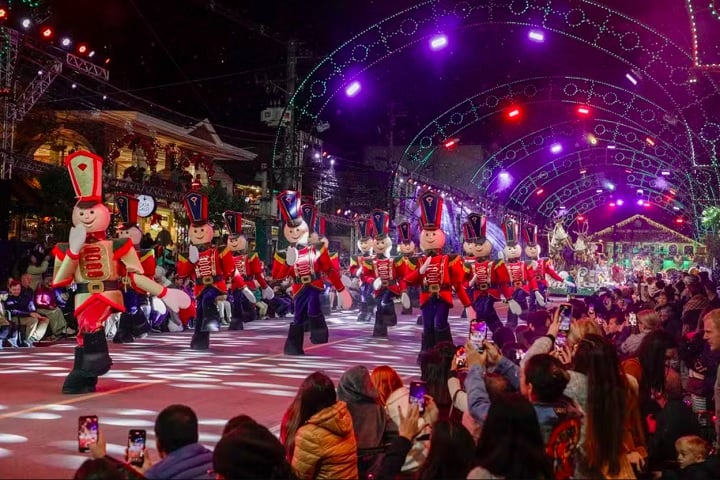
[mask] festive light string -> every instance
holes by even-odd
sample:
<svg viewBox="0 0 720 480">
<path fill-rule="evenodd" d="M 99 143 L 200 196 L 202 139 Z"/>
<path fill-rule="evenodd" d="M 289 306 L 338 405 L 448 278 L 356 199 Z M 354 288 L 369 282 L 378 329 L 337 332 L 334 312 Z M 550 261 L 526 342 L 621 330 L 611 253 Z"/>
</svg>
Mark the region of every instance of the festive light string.
<svg viewBox="0 0 720 480">
<path fill-rule="evenodd" d="M 692 55 L 695 68 L 710 69 L 720 68 L 720 63 L 712 63 L 708 64 L 704 63 L 700 57 L 700 40 L 697 27 L 696 14 L 693 4 L 694 0 L 687 0 L 687 8 L 689 13 L 691 25 L 692 45 Z M 720 15 L 716 6 L 714 0 L 709 0 L 709 3 L 707 7 L 711 15 L 716 19 L 720 19 Z M 720 29 L 720 24 L 715 28 Z M 708 1 L 708 0 L 700 0 L 701 2 Z"/>
</svg>

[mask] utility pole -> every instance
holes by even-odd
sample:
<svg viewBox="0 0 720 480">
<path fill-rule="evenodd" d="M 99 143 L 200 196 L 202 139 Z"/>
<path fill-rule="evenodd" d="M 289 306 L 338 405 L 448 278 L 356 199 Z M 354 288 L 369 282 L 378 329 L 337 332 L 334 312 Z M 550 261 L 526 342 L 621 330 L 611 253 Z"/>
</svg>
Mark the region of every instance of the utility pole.
<svg viewBox="0 0 720 480">
<path fill-rule="evenodd" d="M 396 165 L 394 156 L 395 144 L 394 133 L 397 123 L 397 119 L 407 116 L 405 113 L 398 113 L 395 108 L 396 106 L 396 102 L 391 100 L 389 107 L 389 133 L 387 154 L 388 166 L 390 173 L 388 183 L 386 204 L 392 219 L 396 218 L 395 217 L 396 204 L 395 199 L 395 175 L 398 171 L 399 167 L 399 160 Z"/>
</svg>

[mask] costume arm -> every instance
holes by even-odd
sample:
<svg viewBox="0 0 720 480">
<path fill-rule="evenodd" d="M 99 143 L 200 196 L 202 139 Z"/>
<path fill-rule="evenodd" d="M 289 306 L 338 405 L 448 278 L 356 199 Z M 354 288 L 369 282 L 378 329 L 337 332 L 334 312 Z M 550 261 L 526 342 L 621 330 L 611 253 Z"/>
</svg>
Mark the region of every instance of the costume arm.
<svg viewBox="0 0 720 480">
<path fill-rule="evenodd" d="M 454 286 L 456 295 L 463 305 L 465 307 L 471 306 L 472 302 L 469 297 L 464 287 L 465 271 L 461 256 L 457 256 L 449 260 L 450 274 L 450 279 L 453 286 Z"/>
<path fill-rule="evenodd" d="M 234 261 L 230 250 L 226 246 L 226 248 L 218 252 L 220 262 L 224 277 L 226 278 L 234 276 L 236 269 Z"/>
<path fill-rule="evenodd" d="M 319 253 L 318 262 L 322 272 L 326 273 L 328 279 L 338 292 L 342 292 L 346 288 L 342 282 L 340 272 L 334 266 L 327 249 L 323 247 Z"/>
<path fill-rule="evenodd" d="M 53 287 L 64 287 L 69 285 L 73 282 L 75 272 L 79 262 L 79 256 L 72 253 L 67 244 L 61 244 L 63 245 L 58 245 L 53 249 L 53 253 L 56 259 L 54 268 L 53 283 Z"/>
<path fill-rule="evenodd" d="M 422 276 L 419 271 L 419 268 L 414 268 L 409 263 L 405 269 L 404 281 L 409 285 L 419 285 L 422 281 Z M 418 264 L 423 264 L 426 258 L 423 257 L 418 259 Z"/>
<path fill-rule="evenodd" d="M 360 276 L 361 282 L 367 284 L 371 285 L 375 279 L 375 273 L 373 264 L 371 260 L 367 260 L 362 262 L 362 268 Z"/>
<path fill-rule="evenodd" d="M 526 278 L 528 279 L 528 285 L 530 292 L 535 291 L 539 289 L 534 273 L 534 269 L 526 264 L 524 266 Z"/>
<path fill-rule="evenodd" d="M 284 257 L 280 253 L 276 252 L 274 258 L 272 268 L 272 278 L 276 280 L 282 280 L 286 278 L 291 273 L 292 268 L 287 265 Z"/>
<path fill-rule="evenodd" d="M 493 267 L 493 269 L 496 273 L 496 279 L 498 287 L 505 298 L 508 299 L 512 298 L 513 292 L 513 288 L 509 284 L 509 277 L 506 266 L 503 260 L 499 260 Z"/>
<path fill-rule="evenodd" d="M 254 276 L 255 279 L 258 283 L 261 289 L 264 289 L 268 287 L 268 283 L 265 279 L 260 260 L 257 253 L 253 253 L 251 257 L 250 264 L 250 270 Z"/>
<path fill-rule="evenodd" d="M 182 255 L 179 255 L 177 265 L 177 274 L 182 278 L 186 278 L 191 276 L 194 270 L 194 264 L 190 262 L 188 258 Z"/>
<path fill-rule="evenodd" d="M 558 273 L 554 268 L 551 262 L 546 260 L 545 265 L 545 273 L 555 280 L 561 282 L 565 280 L 558 274 Z"/>
</svg>

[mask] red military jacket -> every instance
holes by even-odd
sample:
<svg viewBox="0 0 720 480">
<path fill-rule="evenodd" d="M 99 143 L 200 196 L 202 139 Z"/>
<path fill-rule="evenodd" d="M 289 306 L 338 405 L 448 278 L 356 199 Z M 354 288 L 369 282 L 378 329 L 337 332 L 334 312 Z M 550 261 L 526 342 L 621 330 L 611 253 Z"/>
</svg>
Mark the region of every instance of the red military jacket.
<svg viewBox="0 0 720 480">
<path fill-rule="evenodd" d="M 276 251 L 272 268 L 272 277 L 276 280 L 281 280 L 289 276 L 293 278 L 292 290 L 295 297 L 304 287 L 314 288 L 318 290 L 325 290 L 323 273 L 337 291 L 341 292 L 345 289 L 338 269 L 334 266 L 327 249 L 323 247 L 318 249 L 314 246 L 305 246 L 297 247 L 298 252 L 295 264 L 291 266 L 287 265 L 285 254 Z"/>
<path fill-rule="evenodd" d="M 349 273 L 353 276 L 361 275 L 363 267 L 363 263 L 369 259 L 371 259 L 374 257 L 372 255 L 360 254 L 362 255 L 355 256 L 351 258 L 349 269 Z"/>
<path fill-rule="evenodd" d="M 227 294 L 227 289 L 226 278 L 233 276 L 235 269 L 235 265 L 230 251 L 226 248 L 222 250 L 211 246 L 200 250 L 198 262 L 194 264 L 189 261 L 186 257 L 180 255 L 178 260 L 177 269 L 178 275 L 183 278 L 189 277 L 195 280 L 194 293 L 196 297 L 201 294 L 204 289 L 209 286 L 213 286 L 222 292 Z"/>
<path fill-rule="evenodd" d="M 412 271 L 418 268 L 418 264 L 417 262 L 418 258 L 415 254 L 407 255 L 402 254 L 395 257 L 395 262 L 398 273 L 403 279 Z"/>
<path fill-rule="evenodd" d="M 156 269 L 156 259 L 154 253 L 154 249 L 136 249 L 143 269 L 143 275 L 146 277 L 154 280 Z M 128 284 L 135 290 L 143 294 L 147 294 L 147 292 L 136 285 L 133 279 L 135 277 L 126 277 L 126 268 L 121 264 L 119 268 L 122 274 L 127 280 L 124 281 Z"/>
<path fill-rule="evenodd" d="M 466 278 L 468 284 L 474 278 L 473 287 L 473 300 L 479 297 L 489 295 L 497 299 L 500 299 L 500 293 L 497 287 L 498 280 L 498 276 L 494 261 L 487 257 L 480 259 L 476 257 L 466 257 L 465 267 L 466 269 Z M 467 258 L 472 258 L 473 262 L 467 262 Z"/>
<path fill-rule="evenodd" d="M 565 281 L 557 272 L 554 268 L 552 264 L 552 260 L 548 258 L 540 258 L 535 260 L 534 277 L 537 284 L 542 284 L 548 287 L 548 282 L 545 275 L 548 275 L 552 278 L 557 281 Z"/>
<path fill-rule="evenodd" d="M 511 298 L 513 294 L 517 289 L 521 289 L 527 294 L 538 289 L 533 270 L 523 261 L 518 258 L 510 261 L 499 260 L 495 266 L 497 273 L 497 282 L 502 293 L 507 299 Z"/>
<path fill-rule="evenodd" d="M 430 257 L 432 260 L 424 274 L 420 272 L 420 267 L 411 271 L 405 278 L 406 283 L 412 285 L 421 285 L 420 300 L 421 307 L 433 296 L 437 296 L 452 306 L 453 302 L 452 293 L 453 287 L 458 298 L 465 307 L 471 306 L 471 301 L 463 287 L 465 273 L 461 256 L 439 254 Z M 428 256 L 419 256 L 417 263 L 420 266 L 424 264 Z"/>
<path fill-rule="evenodd" d="M 364 283 L 372 285 L 375 279 L 380 278 L 382 282 L 381 288 L 374 291 L 374 296 L 379 297 L 382 293 L 384 288 L 386 288 L 396 295 L 399 295 L 406 290 L 406 285 L 403 277 L 401 276 L 395 259 L 391 257 L 387 257 L 379 255 L 365 261 L 363 265 L 363 272 L 362 276 Z"/>
<path fill-rule="evenodd" d="M 259 287 L 265 289 L 268 285 L 264 277 L 260 260 L 257 252 L 245 252 L 238 251 L 234 252 L 230 252 L 235 268 L 235 272 L 232 279 L 232 289 L 241 289 L 246 286 L 251 290 L 255 290 Z"/>
</svg>

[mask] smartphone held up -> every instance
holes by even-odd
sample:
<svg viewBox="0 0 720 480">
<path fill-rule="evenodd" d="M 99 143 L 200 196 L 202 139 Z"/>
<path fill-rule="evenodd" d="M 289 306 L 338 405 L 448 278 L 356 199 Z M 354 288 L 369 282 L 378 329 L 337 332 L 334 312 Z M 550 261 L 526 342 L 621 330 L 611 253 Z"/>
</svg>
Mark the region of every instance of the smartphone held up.
<svg viewBox="0 0 720 480">
<path fill-rule="evenodd" d="M 78 451 L 84 453 L 90 450 L 90 445 L 97 443 L 99 430 L 98 417 L 93 415 L 94 416 L 80 416 L 78 422 Z"/>
<path fill-rule="evenodd" d="M 476 319 L 471 321 L 470 324 L 469 339 L 474 348 L 479 352 L 484 351 L 484 342 L 487 338 L 488 334 L 488 329 L 487 325 L 485 321 Z"/>
<path fill-rule="evenodd" d="M 409 405 L 418 405 L 418 409 L 421 414 L 425 412 L 425 397 L 427 390 L 426 382 L 422 381 L 413 381 L 410 383 L 409 396 Z"/>
<path fill-rule="evenodd" d="M 573 306 L 569 303 L 563 303 L 558 306 L 558 314 L 559 326 L 558 333 L 555 340 L 555 346 L 558 348 L 564 347 L 567 342 L 567 337 L 569 333 L 572 319 Z"/>
<path fill-rule="evenodd" d="M 128 436 L 127 456 L 127 460 L 130 464 L 141 467 L 144 462 L 144 455 L 146 444 L 146 440 L 147 438 L 145 430 L 130 430 Z"/>
</svg>

